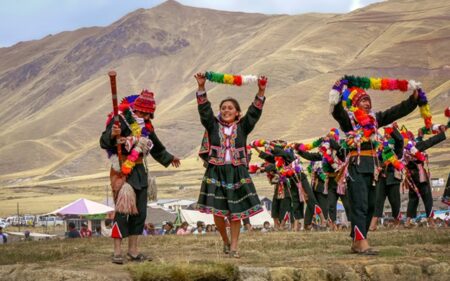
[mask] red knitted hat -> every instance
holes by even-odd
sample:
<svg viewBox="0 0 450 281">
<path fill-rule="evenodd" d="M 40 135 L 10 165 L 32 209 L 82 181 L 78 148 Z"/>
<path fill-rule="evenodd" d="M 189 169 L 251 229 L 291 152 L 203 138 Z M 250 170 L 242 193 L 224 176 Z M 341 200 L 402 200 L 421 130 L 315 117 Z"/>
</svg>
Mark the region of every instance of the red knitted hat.
<svg viewBox="0 0 450 281">
<path fill-rule="evenodd" d="M 133 107 L 134 110 L 144 112 L 150 113 L 154 113 L 154 112 L 156 108 L 156 104 L 154 98 L 154 93 L 150 92 L 146 89 L 144 89 L 139 96 L 135 101 Z"/>
<path fill-rule="evenodd" d="M 352 105 L 356 107 L 357 107 L 360 101 L 366 98 L 369 99 L 369 100 L 371 104 L 371 100 L 370 97 L 363 89 L 356 87 L 352 87 L 350 90 L 351 92 L 356 91 L 358 92 L 353 96 L 352 101 Z"/>
</svg>

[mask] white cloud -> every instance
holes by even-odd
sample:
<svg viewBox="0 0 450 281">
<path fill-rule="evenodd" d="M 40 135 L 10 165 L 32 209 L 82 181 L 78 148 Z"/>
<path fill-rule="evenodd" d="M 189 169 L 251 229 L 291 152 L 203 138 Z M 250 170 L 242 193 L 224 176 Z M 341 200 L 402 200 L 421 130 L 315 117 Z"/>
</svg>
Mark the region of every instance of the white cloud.
<svg viewBox="0 0 450 281">
<path fill-rule="evenodd" d="M 360 0 L 352 0 L 351 2 L 350 9 L 349 7 L 350 11 L 352 11 L 358 9 L 362 7 L 361 2 Z"/>
</svg>

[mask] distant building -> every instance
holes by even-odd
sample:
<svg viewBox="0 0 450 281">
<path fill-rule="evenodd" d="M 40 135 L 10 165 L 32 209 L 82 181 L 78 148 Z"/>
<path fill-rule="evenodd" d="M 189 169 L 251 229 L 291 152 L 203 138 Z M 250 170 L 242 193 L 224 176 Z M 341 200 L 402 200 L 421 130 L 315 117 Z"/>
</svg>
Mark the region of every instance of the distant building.
<svg viewBox="0 0 450 281">
<path fill-rule="evenodd" d="M 442 187 L 446 186 L 445 185 L 445 181 L 444 178 L 431 178 L 431 186 L 432 188 L 439 187 L 437 188 Z"/>
</svg>

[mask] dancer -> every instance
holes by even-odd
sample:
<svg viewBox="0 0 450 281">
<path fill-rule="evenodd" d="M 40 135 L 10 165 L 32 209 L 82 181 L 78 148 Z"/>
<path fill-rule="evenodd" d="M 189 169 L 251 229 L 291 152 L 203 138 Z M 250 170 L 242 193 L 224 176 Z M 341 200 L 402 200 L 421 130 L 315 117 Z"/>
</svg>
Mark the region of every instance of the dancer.
<svg viewBox="0 0 450 281">
<path fill-rule="evenodd" d="M 406 170 L 406 177 L 405 182 L 406 186 L 409 190 L 408 195 L 407 220 L 405 224 L 407 228 L 411 227 L 411 219 L 417 217 L 417 209 L 419 202 L 419 197 L 421 197 L 424 204 L 429 226 L 434 227 L 434 222 L 432 209 L 433 207 L 433 201 L 430 183 L 430 174 L 426 171 L 424 166 L 428 161 L 425 151 L 430 148 L 446 139 L 445 131 L 448 128 L 444 125 L 440 125 L 439 128 L 440 133 L 433 136 L 426 140 L 417 142 L 414 141 L 414 135 L 409 130 L 408 135 L 408 143 L 405 148 L 404 155 L 405 153 L 405 162 L 407 163 Z"/>
<path fill-rule="evenodd" d="M 314 163 L 317 168 L 311 170 L 316 173 L 316 179 L 317 185 L 323 185 L 323 191 L 327 193 L 327 203 L 325 215 L 324 217 L 328 218 L 329 227 L 333 230 L 337 230 L 336 222 L 337 218 L 337 207 L 338 199 L 340 198 L 344 207 L 348 222 L 351 221 L 350 216 L 350 210 L 348 197 L 346 194 L 346 185 L 338 186 L 336 179 L 337 171 L 345 160 L 346 154 L 346 150 L 339 145 L 339 130 L 332 128 L 328 134 L 323 138 L 321 138 L 310 145 L 297 145 L 299 155 L 311 161 L 320 161 L 321 165 Z M 314 145 L 318 148 L 318 152 L 313 153 L 305 151 L 307 147 L 313 148 Z"/>
<path fill-rule="evenodd" d="M 370 96 L 361 88 L 355 87 L 344 89 L 350 79 L 343 79 L 336 82 L 330 94 L 330 102 L 332 106 L 332 115 L 339 124 L 342 131 L 346 133 L 350 151 L 338 180 L 346 179 L 348 174 L 347 189 L 349 196 L 351 212 L 351 236 L 353 240 L 351 248 L 352 252 L 367 255 L 375 255 L 379 252 L 371 248 L 367 239 L 367 234 L 374 209 L 375 201 L 375 185 L 378 175 L 379 167 L 375 144 L 378 135 L 377 130 L 379 126 L 385 126 L 412 112 L 418 106 L 418 94 L 417 90 L 405 101 L 385 111 L 373 113 Z M 401 85 L 401 89 L 408 89 L 408 81 L 397 82 L 401 80 L 389 79 Z M 378 80 L 380 85 L 383 79 L 371 80 L 367 78 L 368 84 L 378 87 Z M 411 87 L 415 89 L 418 85 L 411 80 Z M 343 102 L 349 109 L 344 109 Z"/>
<path fill-rule="evenodd" d="M 113 160 L 111 174 L 116 175 L 117 181 L 122 182 L 126 181 L 131 186 L 136 198 L 136 202 L 134 208 L 137 214 L 129 214 L 116 211 L 112 231 L 112 238 L 114 238 L 114 255 L 112 259 L 112 263 L 122 264 L 124 261 L 121 251 L 122 239 L 128 237 L 128 248 L 127 257 L 132 261 L 142 261 L 151 259 L 139 252 L 138 247 L 138 238 L 143 232 L 147 211 L 147 201 L 148 173 L 146 161 L 146 157 L 149 153 L 157 162 L 166 167 L 171 164 L 175 167 L 179 167 L 180 163 L 179 159 L 168 152 L 157 136 L 151 122 L 154 117 L 156 106 L 153 93 L 147 90 L 142 90 L 140 95 L 131 96 L 124 99 L 120 107 L 122 110 L 119 115 L 120 125 L 115 125 L 111 115 L 107 123 L 106 129 L 102 134 L 100 138 L 100 147 L 108 151 L 109 156 L 115 155 L 116 157 L 110 157 Z M 123 152 L 121 161 L 117 158 L 117 145 L 120 144 L 121 150 Z M 122 162 L 122 166 L 116 167 Z"/>
<path fill-rule="evenodd" d="M 399 225 L 400 221 L 400 205 L 401 201 L 400 194 L 400 186 L 402 178 L 401 171 L 395 169 L 391 163 L 387 162 L 388 163 L 382 163 L 381 169 L 376 188 L 375 211 L 370 225 L 369 230 L 374 231 L 377 229 L 378 219 L 383 216 L 384 203 L 387 197 L 391 206 L 392 216 L 395 220 L 394 225 Z M 386 140 L 393 149 L 398 159 L 403 158 L 403 138 L 399 131 L 396 122 L 391 126 L 385 127 L 385 134 Z"/>
<path fill-rule="evenodd" d="M 267 78 L 262 76 L 258 80 L 258 92 L 254 101 L 250 106 L 245 116 L 241 117 L 241 111 L 239 103 L 234 98 L 227 98 L 221 101 L 219 108 L 220 112 L 219 116 L 215 117 L 210 103 L 207 98 L 205 86 L 206 78 L 204 74 L 198 72 L 195 76 L 198 86 L 196 95 L 201 122 L 207 132 L 203 140 L 201 151 L 208 151 L 207 166 L 202 183 L 198 203 L 198 208 L 201 212 L 213 214 L 215 223 L 220 233 L 224 243 L 224 252 L 235 258 L 239 258 L 238 247 L 238 241 L 240 230 L 240 220 L 255 215 L 263 210 L 255 190 L 254 185 L 247 169 L 248 165 L 246 149 L 247 137 L 255 126 L 261 115 L 265 97 Z M 231 242 L 227 235 L 225 225 L 225 217 L 230 221 L 231 235 Z"/>
<path fill-rule="evenodd" d="M 300 227 L 300 221 L 303 217 L 303 202 L 301 202 L 301 197 L 297 182 L 298 175 L 295 171 L 295 157 L 293 151 L 287 147 L 287 142 L 280 140 L 270 142 L 265 151 L 261 151 L 257 145 L 252 146 L 259 153 L 259 157 L 266 161 L 259 170 L 266 172 L 270 183 L 274 185 L 274 191 L 271 215 L 274 221 L 275 229 L 279 230 L 283 230 L 287 222 L 291 222 L 291 230 L 295 231 L 299 231 Z"/>
</svg>

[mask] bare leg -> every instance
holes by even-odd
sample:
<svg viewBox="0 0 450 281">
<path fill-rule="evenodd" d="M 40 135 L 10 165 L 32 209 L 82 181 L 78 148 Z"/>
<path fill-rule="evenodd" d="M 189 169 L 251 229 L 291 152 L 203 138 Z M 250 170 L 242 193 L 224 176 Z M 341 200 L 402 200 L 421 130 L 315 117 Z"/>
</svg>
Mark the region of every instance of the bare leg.
<svg viewBox="0 0 450 281">
<path fill-rule="evenodd" d="M 275 230 L 279 230 L 280 228 L 280 222 L 278 218 L 273 218 L 274 222 L 274 228 Z"/>
<path fill-rule="evenodd" d="M 225 245 L 230 243 L 228 237 L 226 230 L 226 227 L 224 218 L 219 216 L 214 215 L 214 220 L 216 227 L 220 234 Z"/>
<path fill-rule="evenodd" d="M 404 226 L 406 228 L 411 228 L 412 226 L 411 222 L 411 218 L 409 217 L 408 216 Z"/>
<path fill-rule="evenodd" d="M 319 214 L 319 215 L 321 223 L 321 227 L 326 228 L 327 225 L 327 221 L 324 216 L 322 212 Z"/>
<path fill-rule="evenodd" d="M 292 231 L 295 231 L 296 232 L 300 230 L 300 225 L 299 220 L 294 220 L 293 227 Z"/>
<path fill-rule="evenodd" d="M 237 251 L 238 249 L 238 242 L 240 231 L 241 224 L 240 220 L 236 220 L 238 221 L 231 221 L 231 251 Z"/>
<path fill-rule="evenodd" d="M 114 241 L 114 255 L 116 256 L 120 256 L 121 254 L 121 247 L 122 239 L 117 238 L 113 239 Z"/>
<path fill-rule="evenodd" d="M 137 246 L 138 242 L 138 235 L 130 235 L 128 238 L 128 253 L 132 255 L 133 256 L 137 256 L 139 254 Z"/>
</svg>

